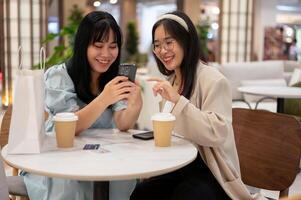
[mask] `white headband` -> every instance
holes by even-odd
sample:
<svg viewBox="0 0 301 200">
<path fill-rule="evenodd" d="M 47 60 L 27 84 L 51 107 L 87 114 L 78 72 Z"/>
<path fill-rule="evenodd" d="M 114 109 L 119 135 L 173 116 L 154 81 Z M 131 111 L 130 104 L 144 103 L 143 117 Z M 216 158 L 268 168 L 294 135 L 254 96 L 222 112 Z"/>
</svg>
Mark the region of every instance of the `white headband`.
<svg viewBox="0 0 301 200">
<path fill-rule="evenodd" d="M 176 15 L 172 14 L 163 14 L 165 15 L 160 16 L 158 20 L 166 19 L 170 19 L 175 21 L 181 25 L 181 26 L 185 28 L 188 33 L 188 26 L 186 22 L 180 17 Z"/>
</svg>

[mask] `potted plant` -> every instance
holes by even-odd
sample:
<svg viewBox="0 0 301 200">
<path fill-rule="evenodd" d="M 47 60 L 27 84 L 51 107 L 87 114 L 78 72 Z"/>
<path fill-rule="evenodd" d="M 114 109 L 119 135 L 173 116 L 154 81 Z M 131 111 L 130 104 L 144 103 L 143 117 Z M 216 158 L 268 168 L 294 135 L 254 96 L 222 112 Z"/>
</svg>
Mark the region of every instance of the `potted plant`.
<svg viewBox="0 0 301 200">
<path fill-rule="evenodd" d="M 136 23 L 132 21 L 129 21 L 127 25 L 127 31 L 125 47 L 126 52 L 125 53 L 125 57 L 124 62 L 134 63 L 139 67 L 145 66 L 146 62 L 147 64 L 147 58 L 148 60 L 147 54 L 143 54 L 139 52 L 138 48 L 139 40 L 139 36 L 137 30 Z"/>
<path fill-rule="evenodd" d="M 47 68 L 59 63 L 65 62 L 67 60 L 72 56 L 73 50 L 72 51 L 74 39 L 78 27 L 83 17 L 83 10 L 79 9 L 77 5 L 73 5 L 73 7 L 70 11 L 71 14 L 68 18 L 69 23 L 60 30 L 59 33 L 49 33 L 43 41 L 43 44 L 46 44 L 54 40 L 59 37 L 63 37 L 68 39 L 68 44 L 60 44 L 54 47 L 54 51 L 53 52 L 46 60 L 45 67 Z M 39 65 L 40 64 L 38 64 L 33 67 L 38 69 Z"/>
<path fill-rule="evenodd" d="M 208 36 L 209 28 L 210 28 L 208 24 L 197 24 L 196 27 L 197 32 L 200 42 L 200 47 L 201 55 L 200 59 L 204 60 L 202 61 L 206 61 L 208 60 L 208 56 L 209 52 L 207 45 L 208 39 L 207 34 Z"/>
</svg>

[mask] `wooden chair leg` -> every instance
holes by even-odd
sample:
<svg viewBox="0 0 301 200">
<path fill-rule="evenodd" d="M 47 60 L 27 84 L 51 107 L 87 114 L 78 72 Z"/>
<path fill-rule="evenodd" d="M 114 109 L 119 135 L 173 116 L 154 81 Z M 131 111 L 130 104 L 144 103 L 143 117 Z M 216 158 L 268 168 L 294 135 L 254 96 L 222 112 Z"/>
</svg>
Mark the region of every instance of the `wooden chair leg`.
<svg viewBox="0 0 301 200">
<path fill-rule="evenodd" d="M 11 196 L 10 194 L 10 200 L 31 200 L 27 197 L 23 197 L 17 196 L 19 197 L 15 196 Z"/>
<path fill-rule="evenodd" d="M 4 163 L 7 165 L 12 168 L 12 176 L 16 176 L 20 175 L 18 174 L 19 170 L 20 169 L 18 169 L 14 167 L 13 167 L 7 163 Z"/>
<path fill-rule="evenodd" d="M 12 176 L 18 176 L 18 169 L 13 167 L 8 164 L 8 167 L 9 165 L 12 169 Z M 11 195 L 11 200 L 17 200 L 16 196 Z M 28 200 L 25 196 L 25 199 L 22 199 L 22 197 L 18 198 L 21 200 Z"/>
<path fill-rule="evenodd" d="M 280 198 L 285 197 L 287 197 L 289 193 L 289 188 L 285 189 L 281 191 L 280 192 L 279 196 Z"/>
<path fill-rule="evenodd" d="M 12 168 L 12 175 L 14 176 L 18 176 L 18 169 L 13 167 Z"/>
</svg>

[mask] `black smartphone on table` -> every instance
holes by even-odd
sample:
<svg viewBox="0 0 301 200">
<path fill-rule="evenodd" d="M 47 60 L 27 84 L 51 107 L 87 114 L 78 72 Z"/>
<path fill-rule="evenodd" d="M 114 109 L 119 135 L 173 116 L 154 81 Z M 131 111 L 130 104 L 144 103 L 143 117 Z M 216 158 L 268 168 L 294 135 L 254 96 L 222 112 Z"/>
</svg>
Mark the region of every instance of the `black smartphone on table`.
<svg viewBox="0 0 301 200">
<path fill-rule="evenodd" d="M 135 79 L 137 68 L 135 64 L 131 64 L 125 63 L 124 64 L 120 64 L 119 67 L 118 71 L 118 75 L 123 76 L 129 77 L 128 78 L 131 82 L 135 82 Z"/>
<path fill-rule="evenodd" d="M 133 134 L 132 136 L 137 139 L 148 140 L 149 140 L 154 138 L 153 131 L 148 131 L 146 132 Z"/>
</svg>

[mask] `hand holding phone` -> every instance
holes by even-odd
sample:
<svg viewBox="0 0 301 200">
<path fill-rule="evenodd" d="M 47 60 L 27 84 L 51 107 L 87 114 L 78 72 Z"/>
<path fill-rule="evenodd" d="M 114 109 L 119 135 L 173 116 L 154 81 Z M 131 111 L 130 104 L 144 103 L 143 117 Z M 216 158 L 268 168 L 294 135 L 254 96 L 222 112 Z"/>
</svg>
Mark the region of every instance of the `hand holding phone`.
<svg viewBox="0 0 301 200">
<path fill-rule="evenodd" d="M 124 63 L 126 64 L 120 64 L 118 71 L 118 75 L 123 76 L 129 77 L 128 78 L 131 82 L 135 82 L 135 79 L 137 68 L 135 64 L 130 64 Z"/>
<path fill-rule="evenodd" d="M 146 132 L 134 134 L 132 136 L 137 139 L 145 140 L 149 140 L 154 138 L 153 131 L 149 131 L 147 132 Z"/>
</svg>

